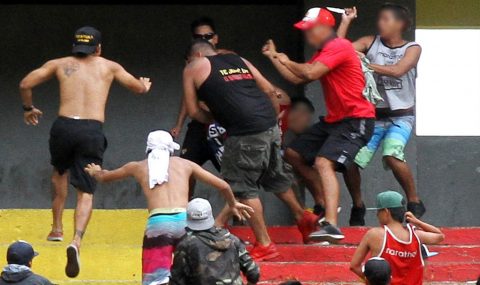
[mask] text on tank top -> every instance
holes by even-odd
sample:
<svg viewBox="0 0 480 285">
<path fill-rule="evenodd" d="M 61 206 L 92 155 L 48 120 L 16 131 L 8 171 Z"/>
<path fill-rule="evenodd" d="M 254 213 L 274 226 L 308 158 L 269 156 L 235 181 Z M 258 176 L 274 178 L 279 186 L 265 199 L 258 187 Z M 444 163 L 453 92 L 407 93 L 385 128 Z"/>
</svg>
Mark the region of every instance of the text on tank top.
<svg viewBox="0 0 480 285">
<path fill-rule="evenodd" d="M 249 69 L 241 57 L 235 54 L 221 54 L 213 56 L 208 56 L 211 66 L 211 71 L 208 77 L 198 90 L 199 99 L 205 102 L 214 116 L 215 120 L 226 129 L 229 136 L 234 136 L 258 133 L 265 131 L 276 125 L 276 114 L 273 105 L 268 96 L 257 85 Z"/>
<path fill-rule="evenodd" d="M 377 84 L 377 88 L 384 101 L 379 103 L 376 107 L 379 108 L 389 108 L 392 110 L 410 109 L 415 105 L 416 87 L 417 68 L 415 66 L 405 74 L 398 78 L 374 73 L 375 80 Z M 409 42 L 401 46 L 393 48 L 386 46 L 383 42 L 380 36 L 376 36 L 366 55 L 372 64 L 385 65 L 394 65 L 403 58 L 408 48 L 415 46 L 420 46 L 415 42 Z"/>
<path fill-rule="evenodd" d="M 410 234 L 410 239 L 408 242 L 398 239 L 388 227 L 384 226 L 385 230 L 385 234 L 383 248 L 378 256 L 383 258 L 389 262 L 392 272 L 392 285 L 421 285 L 423 278 L 424 264 L 421 252 L 421 243 L 412 226 L 407 223 L 407 228 Z"/>
</svg>

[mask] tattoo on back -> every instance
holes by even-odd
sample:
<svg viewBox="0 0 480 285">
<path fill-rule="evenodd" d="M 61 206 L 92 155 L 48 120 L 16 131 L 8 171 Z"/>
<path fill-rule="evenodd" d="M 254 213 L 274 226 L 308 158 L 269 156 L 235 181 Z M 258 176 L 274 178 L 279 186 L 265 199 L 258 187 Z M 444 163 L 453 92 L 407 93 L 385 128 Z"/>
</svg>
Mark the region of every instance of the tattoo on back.
<svg viewBox="0 0 480 285">
<path fill-rule="evenodd" d="M 72 74 L 79 69 L 79 64 L 74 62 L 69 62 L 63 67 L 64 73 L 68 78 Z"/>
</svg>

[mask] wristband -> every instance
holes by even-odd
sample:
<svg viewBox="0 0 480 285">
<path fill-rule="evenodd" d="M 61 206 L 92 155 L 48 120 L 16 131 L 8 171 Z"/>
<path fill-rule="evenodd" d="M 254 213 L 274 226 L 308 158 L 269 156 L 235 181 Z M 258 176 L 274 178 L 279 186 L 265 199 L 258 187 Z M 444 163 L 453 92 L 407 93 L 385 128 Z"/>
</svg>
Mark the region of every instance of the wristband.
<svg viewBox="0 0 480 285">
<path fill-rule="evenodd" d="M 34 106 L 33 105 L 29 106 L 22 105 L 23 111 L 25 112 L 29 112 L 33 110 L 34 108 Z"/>
</svg>

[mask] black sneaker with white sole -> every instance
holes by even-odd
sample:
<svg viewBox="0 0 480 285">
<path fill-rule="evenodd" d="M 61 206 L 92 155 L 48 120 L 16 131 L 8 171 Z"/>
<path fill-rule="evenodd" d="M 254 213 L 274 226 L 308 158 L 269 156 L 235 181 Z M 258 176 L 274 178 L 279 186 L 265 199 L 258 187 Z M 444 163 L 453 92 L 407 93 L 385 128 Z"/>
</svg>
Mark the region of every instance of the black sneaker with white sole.
<svg viewBox="0 0 480 285">
<path fill-rule="evenodd" d="M 324 220 L 320 225 L 320 230 L 314 232 L 309 236 L 310 240 L 315 241 L 327 241 L 331 243 L 334 243 L 339 241 L 340 240 L 344 239 L 344 236 L 340 229 L 333 225 L 332 225 Z"/>
<path fill-rule="evenodd" d="M 418 202 L 408 202 L 407 206 L 407 210 L 411 212 L 416 218 L 420 218 L 425 214 L 426 210 L 426 209 L 422 201 L 421 200 Z"/>
<path fill-rule="evenodd" d="M 365 219 L 366 209 L 365 205 L 361 205 L 363 206 L 361 207 L 352 206 L 350 215 L 349 224 L 351 226 L 365 226 Z"/>
<path fill-rule="evenodd" d="M 80 266 L 79 253 L 78 248 L 74 245 L 72 244 L 67 247 L 66 251 L 67 255 L 67 264 L 65 270 L 66 275 L 71 278 L 74 278 L 78 276 L 80 271 Z"/>
</svg>

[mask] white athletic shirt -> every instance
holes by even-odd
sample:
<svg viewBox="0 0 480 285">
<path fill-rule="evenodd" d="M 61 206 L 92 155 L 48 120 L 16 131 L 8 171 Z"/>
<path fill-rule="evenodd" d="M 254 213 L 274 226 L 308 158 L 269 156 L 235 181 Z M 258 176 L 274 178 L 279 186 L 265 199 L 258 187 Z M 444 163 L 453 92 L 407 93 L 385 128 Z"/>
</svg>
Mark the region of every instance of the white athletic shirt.
<svg viewBox="0 0 480 285">
<path fill-rule="evenodd" d="M 392 110 L 411 109 L 415 104 L 416 86 L 417 68 L 415 67 L 399 78 L 374 73 L 374 75 L 378 90 L 384 101 L 377 104 L 376 108 L 389 108 Z M 379 36 L 376 36 L 366 55 L 372 64 L 385 65 L 393 65 L 403 58 L 407 49 L 413 46 L 420 46 L 415 42 L 409 42 L 401 46 L 392 48 L 385 45 Z"/>
</svg>

